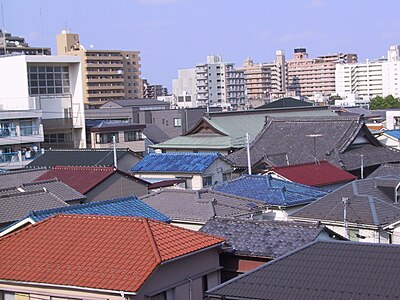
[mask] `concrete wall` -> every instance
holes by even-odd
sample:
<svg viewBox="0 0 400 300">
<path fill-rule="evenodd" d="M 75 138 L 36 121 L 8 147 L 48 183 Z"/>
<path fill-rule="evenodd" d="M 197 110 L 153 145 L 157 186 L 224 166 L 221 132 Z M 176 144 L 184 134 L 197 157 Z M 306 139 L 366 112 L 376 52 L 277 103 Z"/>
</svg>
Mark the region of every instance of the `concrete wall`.
<svg viewBox="0 0 400 300">
<path fill-rule="evenodd" d="M 141 183 L 126 177 L 122 174 L 118 173 L 115 173 L 109 177 L 85 195 L 87 198 L 87 202 L 105 200 L 127 196 L 129 196 L 133 194 L 139 197 L 148 194 L 148 189 L 145 185 Z"/>
<path fill-rule="evenodd" d="M 29 96 L 28 79 L 26 60 L 24 56 L 12 56 L 8 57 L 0 57 L 0 98 L 10 99 L 8 101 L 28 101 L 26 100 Z"/>
</svg>

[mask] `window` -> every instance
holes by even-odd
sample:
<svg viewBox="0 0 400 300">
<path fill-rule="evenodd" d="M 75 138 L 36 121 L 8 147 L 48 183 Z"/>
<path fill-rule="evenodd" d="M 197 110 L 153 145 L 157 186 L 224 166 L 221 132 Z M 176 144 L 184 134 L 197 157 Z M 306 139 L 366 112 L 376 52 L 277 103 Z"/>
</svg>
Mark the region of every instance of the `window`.
<svg viewBox="0 0 400 300">
<path fill-rule="evenodd" d="M 124 134 L 124 140 L 125 142 L 132 141 L 142 140 L 142 133 L 139 131 L 125 131 Z"/>
<path fill-rule="evenodd" d="M 70 93 L 69 69 L 67 66 L 46 66 L 48 67 L 40 66 L 28 66 L 28 77 L 29 91 L 31 95 L 46 94 L 55 94 Z"/>
<path fill-rule="evenodd" d="M 174 127 L 181 127 L 181 118 L 175 118 L 173 119 L 174 123 Z"/>
<path fill-rule="evenodd" d="M 223 173 L 222 176 L 224 183 L 226 181 L 230 181 L 231 179 L 231 173 L 230 172 L 228 173 Z"/>
<path fill-rule="evenodd" d="M 184 97 L 182 96 L 178 96 L 178 102 L 184 102 Z"/>
<path fill-rule="evenodd" d="M 116 143 L 120 142 L 119 141 L 118 132 L 111 132 L 107 133 L 97 133 L 96 136 L 96 143 L 101 144 L 105 144 L 114 142 L 113 141 L 113 136 L 115 136 Z"/>
<path fill-rule="evenodd" d="M 202 178 L 203 186 L 204 187 L 212 185 L 212 176 L 205 176 Z"/>
</svg>

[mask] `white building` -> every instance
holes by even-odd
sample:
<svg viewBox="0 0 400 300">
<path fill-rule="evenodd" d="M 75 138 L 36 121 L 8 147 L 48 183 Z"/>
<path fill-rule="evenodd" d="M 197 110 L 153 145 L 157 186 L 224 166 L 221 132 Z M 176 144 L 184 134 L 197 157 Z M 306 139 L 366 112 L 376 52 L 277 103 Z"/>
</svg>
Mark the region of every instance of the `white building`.
<svg viewBox="0 0 400 300">
<path fill-rule="evenodd" d="M 178 71 L 178 78 L 172 81 L 173 94 L 175 97 L 174 108 L 192 108 L 197 107 L 197 100 L 196 73 L 196 69 L 182 69 Z"/>
<path fill-rule="evenodd" d="M 359 97 L 355 94 L 347 94 L 349 95 L 345 95 L 344 99 L 339 100 L 335 100 L 335 106 L 346 107 L 360 107 L 369 108 L 370 103 L 370 99 L 363 99 Z"/>
<path fill-rule="evenodd" d="M 81 68 L 80 58 L 72 56 L 41 56 L 18 55 L 14 56 L 5 56 L 0 58 L 0 104 L 12 103 L 23 109 L 32 108 L 42 110 L 42 121 L 44 133 L 43 147 L 62 148 L 86 148 L 86 139 Z"/>
<path fill-rule="evenodd" d="M 197 106 L 203 107 L 207 106 L 214 107 L 222 107 L 226 109 L 236 109 L 245 108 L 247 105 L 247 100 L 245 92 L 244 75 L 243 70 L 236 70 L 233 63 L 228 63 L 222 62 L 221 56 L 207 56 L 207 63 L 199 64 L 196 66 Z"/>
<path fill-rule="evenodd" d="M 376 60 L 367 60 L 363 63 L 341 64 L 336 65 L 335 79 L 336 85 L 336 92 L 339 96 L 343 97 L 349 94 L 357 94 L 362 98 L 372 98 L 377 96 L 381 96 L 385 97 L 392 94 L 395 97 L 400 97 L 400 46 L 391 46 L 388 52 L 388 59 L 384 58 Z"/>
</svg>

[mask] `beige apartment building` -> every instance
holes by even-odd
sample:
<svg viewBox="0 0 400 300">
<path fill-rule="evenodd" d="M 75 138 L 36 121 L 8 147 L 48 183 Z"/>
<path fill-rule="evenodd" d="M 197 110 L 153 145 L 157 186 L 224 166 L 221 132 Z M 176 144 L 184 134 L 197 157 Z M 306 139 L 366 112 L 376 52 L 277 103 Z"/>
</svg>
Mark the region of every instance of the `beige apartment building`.
<svg viewBox="0 0 400 300">
<path fill-rule="evenodd" d="M 63 29 L 62 33 L 57 35 L 57 55 L 72 55 L 81 57 L 82 65 L 82 76 L 84 91 L 84 101 L 85 105 L 92 108 L 98 107 L 108 101 L 113 100 L 125 99 L 142 98 L 143 96 L 142 80 L 140 79 L 141 71 L 139 51 L 103 50 L 86 49 L 80 44 L 79 35 L 71 33 Z"/>
<path fill-rule="evenodd" d="M 274 62 L 266 63 L 261 63 L 255 64 L 251 58 L 246 59 L 242 68 L 244 72 L 244 77 L 249 103 L 256 101 L 267 102 L 267 101 L 285 96 L 286 92 L 286 67 L 284 51 L 278 50 L 276 53 L 276 58 Z"/>
<path fill-rule="evenodd" d="M 348 54 L 338 53 L 330 55 L 320 56 L 316 58 L 309 58 L 305 48 L 296 48 L 294 51 L 294 59 L 287 61 L 288 91 L 297 94 L 295 95 L 310 97 L 318 94 L 327 96 L 335 93 L 335 76 L 336 64 L 341 63 L 357 63 L 357 54 Z"/>
</svg>

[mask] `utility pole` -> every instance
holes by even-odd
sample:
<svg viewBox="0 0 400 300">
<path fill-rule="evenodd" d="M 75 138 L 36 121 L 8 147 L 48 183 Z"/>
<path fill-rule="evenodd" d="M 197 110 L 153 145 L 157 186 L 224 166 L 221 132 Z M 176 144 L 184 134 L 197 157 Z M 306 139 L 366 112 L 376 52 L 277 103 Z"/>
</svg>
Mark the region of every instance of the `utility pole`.
<svg viewBox="0 0 400 300">
<path fill-rule="evenodd" d="M 361 159 L 361 179 L 364 179 L 364 165 L 363 154 L 360 155 Z"/>
<path fill-rule="evenodd" d="M 349 198 L 345 197 L 342 197 L 343 207 L 344 219 L 345 235 L 346 238 L 349 239 L 349 234 L 347 218 L 347 207 L 349 204 Z"/>
<path fill-rule="evenodd" d="M 117 158 L 116 143 L 116 139 L 114 134 L 113 137 L 113 148 L 114 162 L 114 166 L 117 170 Z"/>
<path fill-rule="evenodd" d="M 246 133 L 246 145 L 247 153 L 248 169 L 248 174 L 251 175 L 252 173 L 251 167 L 250 150 L 250 142 L 249 135 L 250 134 Z"/>
</svg>

